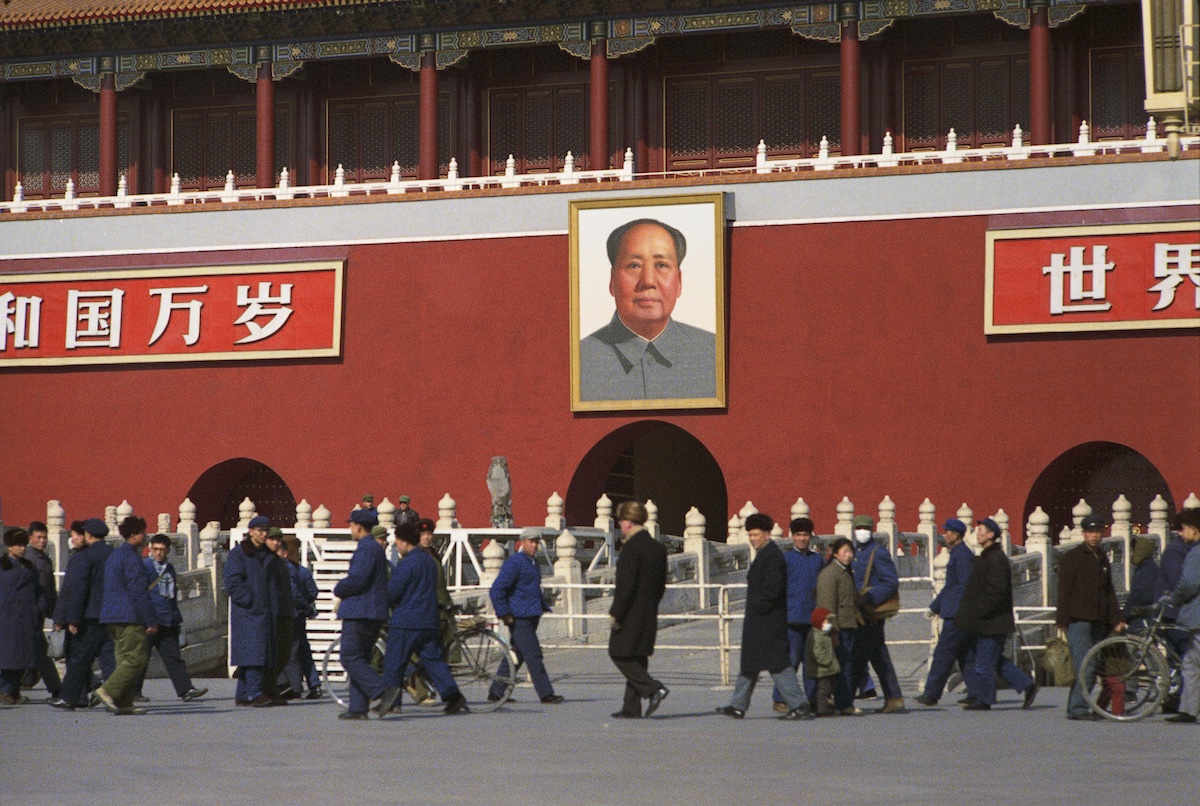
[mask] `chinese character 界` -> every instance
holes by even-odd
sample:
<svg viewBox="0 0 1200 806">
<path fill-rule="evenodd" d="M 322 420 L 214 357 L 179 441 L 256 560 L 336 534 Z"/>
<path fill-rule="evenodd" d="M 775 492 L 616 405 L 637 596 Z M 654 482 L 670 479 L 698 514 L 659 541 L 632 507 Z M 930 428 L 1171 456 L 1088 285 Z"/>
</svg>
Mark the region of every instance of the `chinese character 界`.
<svg viewBox="0 0 1200 806">
<path fill-rule="evenodd" d="M 1154 274 L 1160 281 L 1147 291 L 1159 293 L 1159 299 L 1152 310 L 1157 311 L 1168 307 L 1173 304 L 1177 287 L 1187 278 L 1196 286 L 1195 299 L 1196 310 L 1200 310 L 1200 244 L 1183 244 L 1155 243 Z"/>
<path fill-rule="evenodd" d="M 90 292 L 70 290 L 67 296 L 67 322 L 66 349 L 81 347 L 120 347 L 122 303 L 125 291 L 118 289 Z"/>
<path fill-rule="evenodd" d="M 16 297 L 12 292 L 0 295 L 0 351 L 7 350 L 8 334 L 13 334 L 13 348 L 35 348 L 39 347 L 41 297 Z"/>
<path fill-rule="evenodd" d="M 289 306 L 291 301 L 292 283 L 281 283 L 279 297 L 271 297 L 271 282 L 259 282 L 258 287 L 258 297 L 249 297 L 250 286 L 237 286 L 237 303 L 239 307 L 246 307 L 246 311 L 235 321 L 234 325 L 245 325 L 250 332 L 247 336 L 234 343 L 239 345 L 263 340 L 273 335 L 282 328 L 293 312 Z M 260 325 L 253 319 L 269 315 L 273 318 L 264 325 Z M 282 307 L 266 307 L 266 303 L 276 304 Z"/>
<path fill-rule="evenodd" d="M 199 299 L 186 302 L 176 302 L 173 298 L 175 294 L 189 294 L 194 295 L 207 293 L 208 285 L 194 287 L 151 289 L 149 295 L 161 295 L 159 314 L 155 327 L 147 346 L 152 345 L 165 333 L 173 310 L 188 310 L 188 329 L 183 339 L 185 346 L 192 346 L 198 341 L 200 333 L 200 316 L 203 304 Z"/>
<path fill-rule="evenodd" d="M 1050 275 L 1050 314 L 1106 311 L 1111 308 L 1111 303 L 1104 301 L 1106 296 L 1106 273 L 1114 268 L 1116 263 L 1106 262 L 1107 245 L 1094 245 L 1092 249 L 1092 263 L 1084 264 L 1084 254 L 1086 247 L 1070 247 L 1070 265 L 1064 265 L 1065 254 L 1051 253 L 1051 266 L 1042 267 L 1043 274 Z M 1090 276 L 1090 290 L 1085 288 L 1085 277 Z M 1069 285 L 1064 282 L 1065 275 L 1069 275 Z"/>
</svg>

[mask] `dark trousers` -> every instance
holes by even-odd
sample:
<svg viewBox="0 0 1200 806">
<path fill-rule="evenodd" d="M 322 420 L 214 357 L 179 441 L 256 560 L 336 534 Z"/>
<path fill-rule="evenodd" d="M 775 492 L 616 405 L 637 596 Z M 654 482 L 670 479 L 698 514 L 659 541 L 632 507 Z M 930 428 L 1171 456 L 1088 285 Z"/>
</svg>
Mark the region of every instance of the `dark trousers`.
<svg viewBox="0 0 1200 806">
<path fill-rule="evenodd" d="M 291 644 L 287 663 L 281 675 L 281 682 L 298 694 L 301 692 L 306 681 L 310 690 L 319 686 L 319 678 L 317 674 L 306 632 L 307 616 L 294 617 L 291 638 Z"/>
<path fill-rule="evenodd" d="M 862 678 L 869 662 L 879 680 L 885 699 L 902 698 L 902 692 L 886 644 L 883 620 L 862 625 L 857 631 L 852 659 L 854 667 L 852 680 L 857 681 Z"/>
<path fill-rule="evenodd" d="M 106 680 L 117 666 L 112 642 L 105 627 L 94 621 L 85 621 L 78 625 L 79 633 L 67 637 L 67 669 L 59 694 L 60 698 L 69 704 L 86 707 L 92 682 L 92 665 L 99 658 L 101 673 Z"/>
<path fill-rule="evenodd" d="M 447 664 L 438 629 L 417 630 L 390 628 L 387 637 L 387 649 L 384 659 L 384 681 L 388 686 L 401 687 L 414 653 L 419 659 L 429 682 L 438 692 L 445 701 L 460 693 Z"/>
<path fill-rule="evenodd" d="M 20 700 L 21 692 L 22 678 L 26 670 L 22 669 L 5 669 L 0 671 L 0 692 L 9 696 L 15 700 Z"/>
<path fill-rule="evenodd" d="M 179 626 L 167 627 L 160 626 L 155 634 L 148 636 L 149 650 L 157 650 L 171 680 L 177 696 L 181 697 L 192 688 L 192 683 L 181 655 L 181 649 L 179 643 Z M 145 677 L 144 671 L 137 681 L 134 690 L 137 695 L 141 695 Z"/>
<path fill-rule="evenodd" d="M 632 656 L 630 657 L 612 657 L 613 663 L 627 680 L 624 697 L 622 712 L 629 716 L 640 717 L 642 712 L 641 699 L 648 698 L 664 686 L 648 673 L 648 656 Z"/>
<path fill-rule="evenodd" d="M 56 664 L 48 656 L 48 643 L 43 629 L 37 629 L 35 636 L 35 651 L 37 655 L 37 667 L 26 675 L 29 686 L 36 685 L 36 678 L 40 677 L 51 696 L 58 696 L 62 683 Z"/>
<path fill-rule="evenodd" d="M 855 682 L 853 663 L 853 657 L 858 629 L 847 629 L 837 632 L 838 640 L 835 651 L 841 670 L 834 680 L 834 702 L 836 710 L 843 710 L 854 706 Z"/>
<path fill-rule="evenodd" d="M 959 666 L 965 678 L 967 674 L 966 661 L 968 646 L 968 636 L 951 621 L 945 620 L 942 625 L 941 632 L 931 660 L 930 669 L 924 688 L 924 695 L 939 700 L 953 669 L 956 662 Z"/>
<path fill-rule="evenodd" d="M 1003 655 L 1003 646 L 1008 637 L 1005 633 L 997 635 L 973 635 L 969 640 L 966 660 L 963 666 L 963 673 L 969 694 L 978 702 L 991 705 L 996 703 L 996 678 L 997 672 L 1018 694 L 1026 691 L 1034 682 L 1011 661 Z"/>
<path fill-rule="evenodd" d="M 512 647 L 517 655 L 517 669 L 525 664 L 538 697 L 542 698 L 555 694 L 543 661 L 543 654 L 536 631 L 541 618 L 516 618 L 509 628 Z M 510 672 L 508 659 L 504 658 L 497 672 L 498 677 L 507 678 L 516 671 Z M 493 685 L 491 693 L 497 696 L 501 693 L 502 688 L 498 683 Z"/>
<path fill-rule="evenodd" d="M 792 667 L 797 673 L 807 698 L 811 704 L 816 695 L 816 682 L 804 675 L 803 668 L 807 638 L 812 626 L 807 624 L 788 624 L 789 655 Z M 773 690 L 772 697 L 774 702 L 781 704 L 784 700 L 777 686 Z"/>
<path fill-rule="evenodd" d="M 264 693 L 273 697 L 278 696 L 280 688 L 279 683 L 290 660 L 293 643 L 293 618 L 279 618 L 276 622 L 274 634 L 274 641 L 275 649 L 273 661 L 273 665 L 265 669 L 264 688 Z"/>
<path fill-rule="evenodd" d="M 364 619 L 345 619 L 342 623 L 340 658 L 349 678 L 349 712 L 354 713 L 367 713 L 371 701 L 378 698 L 384 691 L 384 680 L 372 665 L 374 647 L 384 623 L 382 620 Z"/>
</svg>

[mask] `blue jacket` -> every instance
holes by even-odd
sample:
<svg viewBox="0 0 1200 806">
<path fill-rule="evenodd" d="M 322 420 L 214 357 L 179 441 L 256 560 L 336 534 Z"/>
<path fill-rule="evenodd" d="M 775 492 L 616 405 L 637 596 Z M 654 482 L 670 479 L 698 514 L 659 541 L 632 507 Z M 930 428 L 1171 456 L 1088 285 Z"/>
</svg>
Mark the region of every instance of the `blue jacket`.
<svg viewBox="0 0 1200 806">
<path fill-rule="evenodd" d="M 875 605 L 881 604 L 898 591 L 898 572 L 887 548 L 876 540 L 872 540 L 864 547 L 858 548 L 853 560 L 852 567 L 855 583 L 856 593 L 862 590 L 865 582 L 864 577 L 871 556 L 874 555 L 874 560 L 871 566 L 871 577 L 868 591 L 865 598 Z"/>
<path fill-rule="evenodd" d="M 1176 618 L 1176 626 L 1180 629 L 1191 631 L 1200 631 L 1200 551 L 1190 551 L 1186 557 L 1179 581 L 1170 595 L 1170 603 L 1178 607 L 1178 614 Z"/>
<path fill-rule="evenodd" d="M 789 624 L 809 625 L 815 604 L 817 577 L 824 564 L 823 559 L 819 553 L 811 550 L 802 553 L 794 547 L 784 552 L 787 570 L 787 619 Z"/>
<path fill-rule="evenodd" d="M 541 575 L 534 558 L 520 551 L 516 551 L 505 561 L 489 591 L 496 617 L 501 618 L 511 615 L 517 618 L 539 618 L 546 610 L 543 601 L 541 587 Z"/>
<path fill-rule="evenodd" d="M 388 563 L 383 550 L 376 539 L 368 535 L 359 539 L 346 576 L 338 582 L 334 590 L 334 596 L 342 600 L 337 614 L 340 619 L 362 619 L 383 621 L 388 619 Z"/>
<path fill-rule="evenodd" d="M 138 624 L 148 626 L 159 624 L 158 617 L 148 589 L 153 578 L 148 575 L 138 548 L 126 541 L 117 547 L 108 558 L 105 569 L 103 598 L 99 621 L 103 624 Z"/>
<path fill-rule="evenodd" d="M 964 588 L 970 576 L 975 557 L 974 553 L 961 539 L 950 551 L 943 588 L 930 604 L 929 610 L 950 622 L 957 616 Z"/>
<path fill-rule="evenodd" d="M 229 625 L 230 647 L 229 664 L 235 666 L 273 666 L 276 658 L 276 627 L 279 614 L 279 597 L 273 581 L 276 574 L 273 563 L 282 561 L 264 546 L 255 548 L 249 537 L 229 551 L 224 572 L 224 584 L 231 603 Z"/>
<path fill-rule="evenodd" d="M 427 552 L 415 547 L 397 563 L 386 586 L 387 601 L 394 607 L 388 625 L 389 629 L 410 629 L 439 630 L 437 590 L 438 563 Z"/>
<path fill-rule="evenodd" d="M 37 571 L 33 563 L 27 560 L 17 560 L 5 551 L 0 557 L 0 669 L 32 669 L 38 666 L 37 633 L 42 630 L 43 620 L 39 604 L 40 586 Z"/>
<path fill-rule="evenodd" d="M 288 561 L 288 569 L 294 607 L 295 618 L 310 618 L 316 615 L 314 604 L 319 594 L 319 590 L 314 580 L 310 570 L 302 565 Z"/>
<path fill-rule="evenodd" d="M 159 573 L 152 558 L 145 558 L 143 561 L 149 580 L 148 584 L 154 585 L 150 590 L 151 600 L 157 615 L 157 622 L 160 626 L 175 627 L 183 623 L 182 615 L 177 605 L 178 593 L 176 570 L 171 563 L 167 562 L 161 582 L 154 584 L 159 578 Z M 169 598 L 163 595 L 161 591 L 165 585 L 170 594 Z"/>
<path fill-rule="evenodd" d="M 1151 557 L 1136 566 L 1131 576 L 1130 587 L 1125 601 L 1124 610 L 1125 619 L 1127 623 L 1132 617 L 1131 611 L 1135 608 L 1153 605 L 1155 601 L 1154 592 L 1158 575 L 1158 566 Z"/>
<path fill-rule="evenodd" d="M 1186 543 L 1179 534 L 1174 533 L 1160 558 L 1158 576 L 1155 587 L 1154 595 L 1155 601 L 1169 593 L 1174 589 L 1180 578 L 1186 557 L 1190 555 L 1192 549 L 1200 543 Z M 1164 619 L 1174 620 L 1177 616 L 1178 607 L 1169 604 L 1164 612 Z"/>
<path fill-rule="evenodd" d="M 86 620 L 94 621 L 100 619 L 101 605 L 103 597 L 105 566 L 113 550 L 102 539 L 83 548 L 69 558 L 53 620 L 60 625 L 79 624 Z"/>
</svg>

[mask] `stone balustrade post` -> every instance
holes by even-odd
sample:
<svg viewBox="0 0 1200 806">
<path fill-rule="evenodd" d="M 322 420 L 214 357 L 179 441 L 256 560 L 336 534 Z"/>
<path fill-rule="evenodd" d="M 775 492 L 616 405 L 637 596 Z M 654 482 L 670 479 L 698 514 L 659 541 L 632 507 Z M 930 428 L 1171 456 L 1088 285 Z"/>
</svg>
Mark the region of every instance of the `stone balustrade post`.
<svg viewBox="0 0 1200 806">
<path fill-rule="evenodd" d="M 736 512 L 727 523 L 727 544 L 731 545 L 735 544 L 748 542 L 742 527 L 742 520 Z"/>
<path fill-rule="evenodd" d="M 1042 555 L 1041 566 L 1041 606 L 1048 606 L 1051 598 L 1051 588 L 1050 583 L 1053 570 L 1051 559 L 1051 544 L 1049 534 L 1049 517 L 1039 505 L 1030 515 L 1025 530 L 1025 547 L 1027 553 L 1038 553 Z"/>
<path fill-rule="evenodd" d="M 647 499 L 645 506 L 647 511 L 647 520 L 645 527 L 651 536 L 657 539 L 660 535 L 660 527 L 658 523 L 658 507 L 651 499 Z"/>
<path fill-rule="evenodd" d="M 1079 502 L 1073 507 L 1072 512 L 1073 527 L 1071 530 L 1071 538 L 1069 542 L 1078 542 L 1082 541 L 1082 529 L 1081 524 L 1083 519 L 1093 513 L 1093 509 L 1082 497 Z"/>
<path fill-rule="evenodd" d="M 105 507 L 105 512 L 104 519 L 109 531 L 109 535 L 107 540 L 113 540 L 113 535 L 118 535 L 117 528 L 118 524 L 117 507 L 110 505 Z M 116 539 L 119 541 L 119 535 Z"/>
<path fill-rule="evenodd" d="M 122 500 L 121 504 L 116 507 L 116 524 L 118 528 L 120 524 L 129 517 L 134 515 L 134 507 L 126 500 Z"/>
<path fill-rule="evenodd" d="M 167 534 L 171 532 L 171 517 L 169 513 L 159 513 L 157 517 L 156 528 L 156 533 Z"/>
<path fill-rule="evenodd" d="M 836 505 L 836 523 L 834 529 L 834 537 L 840 537 L 853 538 L 853 531 L 854 505 L 846 496 Z"/>
<path fill-rule="evenodd" d="M 388 497 L 385 496 L 376 509 L 378 522 L 379 525 L 390 528 L 396 525 L 395 519 L 396 505 L 390 501 Z"/>
<path fill-rule="evenodd" d="M 685 515 L 684 546 L 683 551 L 694 555 L 696 559 L 696 579 L 698 590 L 698 606 L 702 609 L 708 606 L 709 593 L 706 587 L 710 579 L 710 559 L 711 545 L 706 536 L 706 517 L 693 505 Z"/>
<path fill-rule="evenodd" d="M 784 531 L 782 527 L 779 522 L 775 522 L 770 534 L 772 539 L 778 539 L 784 537 Z"/>
<path fill-rule="evenodd" d="M 1169 505 L 1159 493 L 1149 505 L 1150 518 L 1146 534 L 1158 536 L 1160 544 L 1160 551 L 1165 550 L 1170 534 L 1170 525 L 1168 521 Z"/>
<path fill-rule="evenodd" d="M 313 524 L 313 529 L 328 529 L 332 527 L 332 514 L 329 509 L 322 504 L 319 504 L 312 514 Z"/>
<path fill-rule="evenodd" d="M 504 562 L 507 557 L 507 553 L 500 540 L 492 538 L 482 552 L 483 562 L 483 570 L 480 576 L 480 587 L 490 587 L 495 581 Z"/>
<path fill-rule="evenodd" d="M 217 542 L 220 536 L 220 521 L 210 521 L 199 533 L 200 553 L 197 559 L 197 568 L 214 568 L 214 556 Z"/>
<path fill-rule="evenodd" d="M 561 578 L 569 585 L 582 585 L 582 566 L 576 555 L 578 540 L 566 529 L 560 532 L 556 540 L 556 548 L 557 558 L 554 564 L 554 575 Z M 563 588 L 561 602 L 568 617 L 584 613 L 584 604 L 583 589 L 576 587 Z M 582 619 L 567 618 L 567 631 L 568 637 L 574 638 L 586 633 L 587 621 Z"/>
<path fill-rule="evenodd" d="M 555 529 L 561 532 L 566 529 L 566 520 L 564 516 L 565 501 L 555 490 L 547 500 L 547 515 L 545 521 L 545 527 Z"/>
<path fill-rule="evenodd" d="M 896 556 L 899 529 L 895 519 L 896 505 L 886 494 L 878 507 L 878 521 L 874 532 L 887 535 L 889 549 L 892 556 Z"/>
<path fill-rule="evenodd" d="M 48 553 L 51 557 L 54 563 L 55 570 L 61 572 L 65 571 L 66 562 L 69 557 L 69 535 L 64 527 L 66 514 L 59 500 L 55 499 L 47 502 L 46 516 Z M 56 576 L 55 581 L 58 586 L 60 578 Z"/>
<path fill-rule="evenodd" d="M 256 516 L 255 504 L 247 497 L 239 504 L 239 520 L 237 524 L 237 528 L 242 529 L 248 528 L 248 522 Z"/>
<path fill-rule="evenodd" d="M 978 556 L 980 550 L 977 539 L 975 538 L 973 524 L 973 518 L 974 514 L 972 509 L 965 501 L 958 509 L 955 516 L 966 525 L 966 531 L 964 539 L 965 544 Z"/>
<path fill-rule="evenodd" d="M 602 494 L 596 503 L 596 517 L 593 524 L 594 528 L 602 530 L 606 535 L 610 535 L 613 530 L 614 523 L 612 518 L 613 506 L 611 499 L 606 494 Z"/>
<path fill-rule="evenodd" d="M 1001 529 L 1001 541 L 1005 556 L 1011 556 L 1011 543 L 1010 518 L 1002 507 L 991 517 Z"/>
<path fill-rule="evenodd" d="M 939 555 L 938 540 L 938 529 L 936 521 L 936 507 L 927 496 L 918 508 L 918 521 L 917 532 L 925 537 L 927 541 L 928 567 L 931 579 L 934 573 L 934 560 Z"/>
<path fill-rule="evenodd" d="M 1112 523 L 1110 532 L 1112 536 L 1128 538 L 1132 537 L 1132 505 L 1122 493 L 1112 504 Z"/>
<path fill-rule="evenodd" d="M 195 519 L 197 513 L 195 505 L 188 497 L 179 505 L 178 514 L 178 519 L 175 531 L 183 535 L 184 543 L 184 550 L 188 569 L 194 569 L 198 567 L 197 563 L 200 551 L 199 536 L 199 527 Z"/>
<path fill-rule="evenodd" d="M 438 501 L 438 519 L 435 527 L 440 530 L 459 528 L 459 523 L 456 519 L 457 502 L 447 493 Z"/>
<path fill-rule="evenodd" d="M 798 497 L 796 501 L 791 508 L 791 521 L 800 518 L 811 518 L 811 509 L 808 503 L 802 497 Z"/>
<path fill-rule="evenodd" d="M 295 528 L 300 529 L 308 529 L 312 528 L 313 508 L 306 499 L 302 499 L 296 506 L 296 517 Z"/>
</svg>

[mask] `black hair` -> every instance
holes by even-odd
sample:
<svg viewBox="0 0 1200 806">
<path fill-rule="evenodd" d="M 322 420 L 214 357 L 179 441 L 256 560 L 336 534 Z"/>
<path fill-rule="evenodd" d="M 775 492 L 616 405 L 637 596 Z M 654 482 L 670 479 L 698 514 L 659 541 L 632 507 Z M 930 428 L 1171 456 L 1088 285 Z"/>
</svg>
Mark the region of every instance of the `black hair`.
<svg viewBox="0 0 1200 806">
<path fill-rule="evenodd" d="M 792 520 L 789 525 L 790 532 L 793 534 L 800 532 L 812 533 L 814 529 L 814 524 L 812 520 L 808 518 L 800 517 Z"/>
<path fill-rule="evenodd" d="M 48 532 L 48 528 L 45 523 L 38 521 L 32 521 L 27 530 L 30 535 L 36 532 Z"/>
<path fill-rule="evenodd" d="M 412 522 L 405 522 L 395 527 L 395 538 L 411 545 L 418 545 L 420 541 L 420 535 L 415 526 Z"/>
<path fill-rule="evenodd" d="M 1181 510 L 1177 518 L 1180 528 L 1185 525 L 1191 526 L 1200 530 L 1200 508 L 1187 508 Z"/>
<path fill-rule="evenodd" d="M 848 538 L 843 536 L 835 539 L 830 546 L 830 552 L 828 562 L 833 562 L 837 553 L 838 553 L 843 546 L 850 546 L 853 551 L 854 549 L 854 543 Z"/>
<path fill-rule="evenodd" d="M 149 539 L 149 543 L 152 545 L 165 545 L 169 548 L 171 545 L 171 539 L 162 533 L 153 535 Z"/>
<path fill-rule="evenodd" d="M 614 229 L 607 239 L 606 247 L 610 266 L 615 265 L 619 253 L 622 240 L 629 230 L 640 225 L 653 225 L 664 229 L 671 237 L 675 246 L 677 264 L 682 264 L 687 248 L 686 239 L 680 230 L 655 219 L 641 218 L 626 223 Z"/>
<path fill-rule="evenodd" d="M 71 522 L 69 530 L 75 534 L 82 535 L 86 534 L 85 524 L 84 520 L 76 520 Z"/>
<path fill-rule="evenodd" d="M 118 530 L 123 539 L 127 540 L 134 535 L 145 532 L 147 525 L 145 519 L 138 516 L 129 516 L 118 525 Z"/>
</svg>

